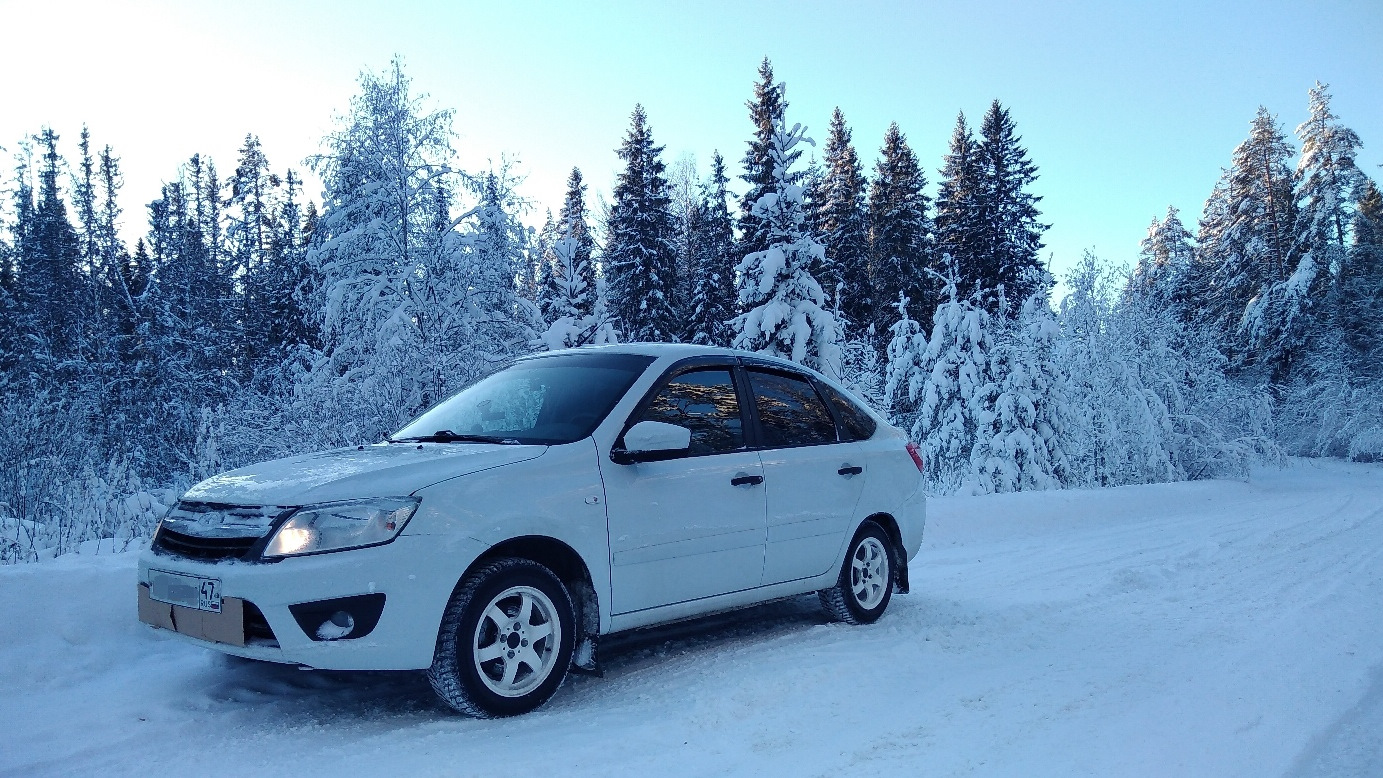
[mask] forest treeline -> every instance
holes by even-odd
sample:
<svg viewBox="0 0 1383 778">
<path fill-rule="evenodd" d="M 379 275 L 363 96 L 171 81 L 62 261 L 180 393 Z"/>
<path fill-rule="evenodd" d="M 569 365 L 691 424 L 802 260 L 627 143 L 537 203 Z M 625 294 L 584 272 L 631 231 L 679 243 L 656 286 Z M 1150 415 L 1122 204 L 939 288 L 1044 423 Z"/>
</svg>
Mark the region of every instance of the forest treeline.
<svg viewBox="0 0 1383 778">
<path fill-rule="evenodd" d="M 146 538 L 164 506 L 187 484 L 233 466 L 282 454 L 377 441 L 433 402 L 518 356 L 545 349 L 626 341 L 677 341 L 738 347 L 784 356 L 837 377 L 919 441 L 934 492 L 976 492 L 1136 483 L 1243 474 L 1252 463 L 1287 453 L 1377 459 L 1383 449 L 1383 196 L 1354 160 L 1361 140 L 1331 112 L 1328 88 L 1317 83 L 1294 141 L 1269 111 L 1261 109 L 1209 197 L 1194 233 L 1174 207 L 1151 223 L 1135 268 L 1118 268 L 1087 254 L 1066 277 L 1067 296 L 1056 302 L 1043 250 L 1038 172 L 1007 108 L 993 101 L 976 126 L 959 115 L 930 197 L 925 167 L 897 124 L 889 127 L 869 171 L 838 108 L 813 154 L 806 129 L 791 120 L 786 91 L 765 59 L 748 101 L 747 145 L 735 171 L 718 152 L 704 173 L 684 159 L 668 165 L 641 105 L 631 115 L 609 204 L 592 211 L 581 170 L 572 169 L 564 202 L 536 229 L 511 165 L 469 172 L 455 167 L 451 111 L 431 106 L 396 61 L 384 71 L 362 73 L 357 95 L 308 165 L 324 184 L 319 201 L 305 195 L 298 172 L 273 166 L 251 133 L 228 174 L 200 155 L 182 164 L 152 203 L 126 212 L 119 156 L 82 129 L 70 158 L 51 127 L 19 142 L 0 246 L 0 563 L 42 558 L 104 539 Z"/>
</svg>

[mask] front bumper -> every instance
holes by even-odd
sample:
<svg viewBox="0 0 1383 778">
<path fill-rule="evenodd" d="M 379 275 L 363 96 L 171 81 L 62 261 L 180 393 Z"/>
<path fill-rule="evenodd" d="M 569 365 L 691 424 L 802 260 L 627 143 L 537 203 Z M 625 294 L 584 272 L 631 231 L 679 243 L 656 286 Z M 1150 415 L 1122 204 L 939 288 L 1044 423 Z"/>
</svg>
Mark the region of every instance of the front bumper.
<svg viewBox="0 0 1383 778">
<path fill-rule="evenodd" d="M 219 634 L 199 628 L 185 630 L 201 637 L 172 632 L 197 644 L 242 657 L 335 670 L 410 670 L 430 667 L 442 614 L 461 574 L 487 546 L 467 537 L 439 544 L 436 537 L 403 535 L 387 545 L 263 563 L 229 562 L 205 563 L 146 550 L 139 561 L 139 586 L 149 585 L 151 569 L 220 580 L 223 599 L 254 604 L 262 614 L 277 642 L 251 639 L 239 646 L 234 639 L 204 639 Z M 361 638 L 316 641 L 295 617 L 289 606 L 324 600 L 382 593 L 386 601 L 373 630 Z"/>
</svg>

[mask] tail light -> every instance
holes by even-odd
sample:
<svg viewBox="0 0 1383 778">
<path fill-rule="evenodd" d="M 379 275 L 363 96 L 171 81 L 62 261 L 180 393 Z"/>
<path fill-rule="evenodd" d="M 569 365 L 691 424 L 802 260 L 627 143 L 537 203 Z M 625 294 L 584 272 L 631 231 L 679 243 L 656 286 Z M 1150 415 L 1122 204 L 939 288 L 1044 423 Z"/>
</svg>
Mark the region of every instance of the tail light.
<svg viewBox="0 0 1383 778">
<path fill-rule="evenodd" d="M 916 443 L 909 441 L 906 445 L 906 449 L 920 473 L 925 473 L 925 468 L 924 462 L 919 449 Z"/>
</svg>

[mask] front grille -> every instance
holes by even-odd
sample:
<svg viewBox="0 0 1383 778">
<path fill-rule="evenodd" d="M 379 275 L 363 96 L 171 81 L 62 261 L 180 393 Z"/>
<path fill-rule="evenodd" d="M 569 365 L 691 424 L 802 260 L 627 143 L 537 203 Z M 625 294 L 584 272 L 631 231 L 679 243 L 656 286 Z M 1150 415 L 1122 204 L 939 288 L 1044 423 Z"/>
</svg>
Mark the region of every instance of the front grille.
<svg viewBox="0 0 1383 778">
<path fill-rule="evenodd" d="M 177 532 L 163 526 L 155 537 L 152 547 L 157 550 L 192 559 L 207 561 L 234 559 L 244 559 L 248 551 L 258 542 L 259 538 L 224 538 L 198 537 Z"/>
<path fill-rule="evenodd" d="M 152 544 L 153 550 L 199 561 L 215 561 L 231 559 L 250 560 L 250 550 L 272 531 L 278 520 L 292 509 L 281 506 L 241 506 L 193 502 L 180 502 L 163 520 Z"/>
</svg>

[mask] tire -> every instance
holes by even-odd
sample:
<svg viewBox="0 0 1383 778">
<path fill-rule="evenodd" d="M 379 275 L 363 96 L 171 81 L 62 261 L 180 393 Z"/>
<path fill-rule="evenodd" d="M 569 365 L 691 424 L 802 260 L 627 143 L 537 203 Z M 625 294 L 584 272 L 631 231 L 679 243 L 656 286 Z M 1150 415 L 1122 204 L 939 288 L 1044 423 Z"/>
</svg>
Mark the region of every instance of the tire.
<svg viewBox="0 0 1383 778">
<path fill-rule="evenodd" d="M 865 521 L 852 540 L 838 579 L 833 587 L 819 591 L 818 595 L 824 609 L 834 620 L 856 625 L 873 623 L 882 615 L 891 600 L 896 571 L 891 550 L 892 542 L 883 528 L 873 521 Z"/>
<path fill-rule="evenodd" d="M 570 667 L 576 631 L 574 608 L 566 587 L 547 567 L 526 559 L 504 558 L 486 564 L 466 576 L 449 602 L 443 616 L 432 666 L 426 671 L 429 682 L 442 701 L 460 713 L 479 718 L 510 716 L 529 712 L 545 703 L 562 684 Z"/>
</svg>

